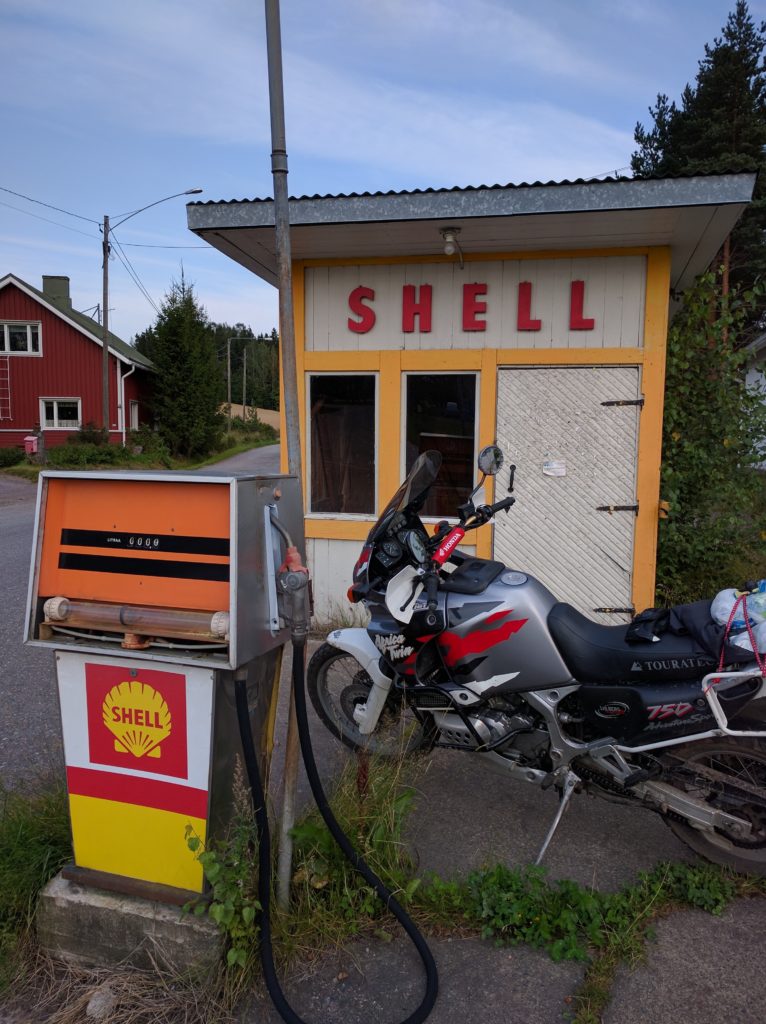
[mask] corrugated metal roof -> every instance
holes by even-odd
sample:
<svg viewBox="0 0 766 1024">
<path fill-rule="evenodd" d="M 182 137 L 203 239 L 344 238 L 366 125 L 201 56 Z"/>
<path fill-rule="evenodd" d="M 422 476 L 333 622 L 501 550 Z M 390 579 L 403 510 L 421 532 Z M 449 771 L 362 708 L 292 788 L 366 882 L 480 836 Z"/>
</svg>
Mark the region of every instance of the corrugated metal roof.
<svg viewBox="0 0 766 1024">
<path fill-rule="evenodd" d="M 96 324 L 90 317 L 73 309 L 71 305 L 66 305 L 12 274 L 8 274 L 0 280 L 0 288 L 10 283 L 22 286 L 36 297 L 43 303 L 74 323 L 80 329 L 89 335 L 100 345 L 103 338 L 103 333 L 100 325 Z M 110 349 L 128 361 L 143 369 L 153 370 L 154 366 L 150 360 L 131 345 L 112 333 L 108 331 L 108 344 Z"/>
<path fill-rule="evenodd" d="M 443 194 L 482 191 L 495 191 L 519 189 L 544 188 L 623 183 L 642 181 L 657 181 L 715 177 L 727 174 L 757 173 L 758 167 L 740 168 L 728 170 L 650 176 L 639 178 L 628 176 L 601 176 L 597 178 L 584 178 L 511 183 L 501 184 L 436 187 L 394 190 L 386 190 L 340 193 L 316 193 L 312 195 L 290 196 L 291 201 L 331 199 L 350 199 Z M 246 202 L 251 203 L 273 203 L 273 197 L 244 197 L 240 199 L 191 201 L 186 206 L 228 205 Z"/>
</svg>

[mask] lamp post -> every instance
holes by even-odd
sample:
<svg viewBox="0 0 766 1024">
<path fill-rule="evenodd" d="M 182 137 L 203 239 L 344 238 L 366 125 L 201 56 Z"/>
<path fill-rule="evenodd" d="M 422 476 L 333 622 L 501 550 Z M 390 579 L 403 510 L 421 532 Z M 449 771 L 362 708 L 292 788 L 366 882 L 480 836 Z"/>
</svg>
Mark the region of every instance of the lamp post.
<svg viewBox="0 0 766 1024">
<path fill-rule="evenodd" d="M 131 212 L 111 226 L 109 216 L 105 215 L 103 219 L 103 238 L 102 245 L 103 257 L 102 336 L 102 422 L 107 435 L 107 441 L 110 427 L 109 404 L 109 362 L 108 339 L 109 279 L 109 235 L 112 230 L 138 214 L 152 207 L 169 200 L 180 196 L 198 194 L 202 192 L 202 188 L 193 188 L 165 197 Z"/>
</svg>

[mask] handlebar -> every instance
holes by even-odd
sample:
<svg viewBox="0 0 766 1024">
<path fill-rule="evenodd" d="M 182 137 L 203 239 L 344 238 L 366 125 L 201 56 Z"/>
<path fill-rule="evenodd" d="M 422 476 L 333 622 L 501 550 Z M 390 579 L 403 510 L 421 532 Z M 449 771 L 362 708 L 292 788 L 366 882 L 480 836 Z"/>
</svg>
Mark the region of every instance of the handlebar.
<svg viewBox="0 0 766 1024">
<path fill-rule="evenodd" d="M 436 572 L 427 572 L 423 578 L 424 588 L 427 600 L 427 610 L 432 611 L 438 607 L 438 590 L 439 580 Z"/>
</svg>

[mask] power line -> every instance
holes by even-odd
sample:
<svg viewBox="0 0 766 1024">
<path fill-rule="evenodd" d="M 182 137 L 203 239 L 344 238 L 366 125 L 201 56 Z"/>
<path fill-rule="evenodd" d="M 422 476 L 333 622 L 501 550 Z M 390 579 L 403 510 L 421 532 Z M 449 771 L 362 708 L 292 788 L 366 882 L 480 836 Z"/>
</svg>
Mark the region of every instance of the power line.
<svg viewBox="0 0 766 1024">
<path fill-rule="evenodd" d="M 155 302 L 141 281 L 137 273 L 124 252 L 120 243 L 113 233 L 110 236 L 115 245 L 115 250 L 118 257 L 136 285 L 152 307 L 157 315 L 160 315 L 160 310 Z"/>
<path fill-rule="evenodd" d="M 0 205 L 34 218 L 60 227 L 65 230 L 80 234 L 91 239 L 98 237 L 61 223 L 25 210 L 8 203 L 0 201 Z"/>
<path fill-rule="evenodd" d="M 98 225 L 98 221 L 92 219 L 73 212 L 33 198 L 20 193 L 6 187 L 0 186 L 0 190 L 11 194 L 30 202 L 38 204 L 65 214 L 66 215 Z"/>
<path fill-rule="evenodd" d="M 136 247 L 167 249 L 206 249 L 212 251 L 212 247 L 207 245 L 203 246 L 189 245 L 165 245 L 153 244 L 131 243 L 122 243 L 123 246 Z"/>
</svg>

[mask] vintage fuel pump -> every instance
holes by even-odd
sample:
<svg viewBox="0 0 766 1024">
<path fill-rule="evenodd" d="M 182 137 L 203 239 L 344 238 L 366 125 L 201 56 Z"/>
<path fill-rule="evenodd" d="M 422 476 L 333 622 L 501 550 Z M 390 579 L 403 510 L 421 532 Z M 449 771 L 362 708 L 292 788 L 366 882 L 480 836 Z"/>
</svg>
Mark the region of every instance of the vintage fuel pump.
<svg viewBox="0 0 766 1024">
<path fill-rule="evenodd" d="M 75 862 L 64 871 L 71 881 L 177 903 L 204 889 L 203 870 L 185 841 L 189 827 L 203 842 L 222 833 L 230 819 L 235 758 L 240 751 L 234 680 L 243 685 L 261 773 L 267 769 L 271 749 L 282 651 L 289 634 L 280 615 L 285 597 L 285 534 L 302 546 L 303 518 L 297 481 L 291 477 L 195 473 L 44 472 L 40 479 L 26 621 L 26 643 L 55 650 Z"/>
<path fill-rule="evenodd" d="M 331 834 L 349 860 L 402 924 L 423 962 L 426 978 L 425 996 L 405 1024 L 419 1024 L 430 1014 L 438 992 L 437 968 L 426 942 L 393 894 L 358 855 L 336 821 L 324 794 L 311 748 L 304 688 L 304 655 L 309 623 L 308 576 L 298 553 L 303 545 L 303 514 L 297 478 L 236 475 L 45 472 L 40 477 L 24 641 L 55 650 L 75 862 L 61 872 L 69 881 L 176 904 L 204 891 L 203 869 L 186 842 L 190 829 L 204 842 L 224 832 L 232 811 L 235 758 L 242 754 L 259 836 L 260 952 L 266 985 L 280 1015 L 290 1024 L 303 1024 L 285 998 L 275 971 L 269 917 L 271 852 L 264 780 L 272 743 L 282 650 L 289 636 L 293 644 L 293 685 L 301 749 L 310 787 Z"/>
</svg>

